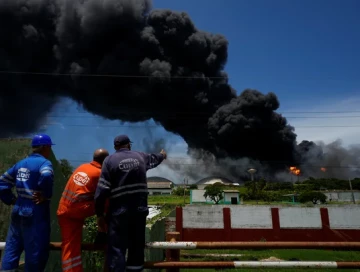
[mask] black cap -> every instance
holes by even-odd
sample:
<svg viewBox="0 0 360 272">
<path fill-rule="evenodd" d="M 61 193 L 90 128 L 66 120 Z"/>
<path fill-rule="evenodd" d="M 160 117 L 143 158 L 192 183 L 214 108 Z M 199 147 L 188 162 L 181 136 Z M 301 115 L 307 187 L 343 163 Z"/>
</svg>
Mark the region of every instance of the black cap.
<svg viewBox="0 0 360 272">
<path fill-rule="evenodd" d="M 129 143 L 132 143 L 127 135 L 118 135 L 120 136 L 116 136 L 114 140 L 114 145 L 125 145 Z"/>
</svg>

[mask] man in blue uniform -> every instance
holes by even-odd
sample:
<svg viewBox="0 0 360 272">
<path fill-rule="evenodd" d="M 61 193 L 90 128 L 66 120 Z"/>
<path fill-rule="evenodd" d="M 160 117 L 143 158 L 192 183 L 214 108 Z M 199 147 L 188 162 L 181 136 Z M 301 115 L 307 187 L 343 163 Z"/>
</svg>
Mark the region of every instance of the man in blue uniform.
<svg viewBox="0 0 360 272">
<path fill-rule="evenodd" d="M 146 173 L 148 170 L 156 167 L 166 158 L 166 154 L 163 150 L 158 154 L 146 154 L 141 152 L 131 151 L 131 140 L 125 135 L 119 135 L 114 140 L 114 147 L 116 152 L 105 159 L 95 195 L 95 208 L 98 219 L 98 223 L 99 231 L 106 231 L 106 223 L 104 213 L 104 204 L 109 197 L 109 214 L 107 215 L 108 247 L 107 261 L 109 271 L 114 272 L 122 272 L 126 270 L 136 272 L 143 270 L 144 258 L 145 234 L 146 218 L 149 213 L 148 208 L 148 195 Z M 128 251 L 127 263 L 125 259 L 126 251 Z"/>
<path fill-rule="evenodd" d="M 32 147 L 33 153 L 26 158 L 18 162 L 4 173 L 0 178 L 0 198 L 2 202 L 8 205 L 14 205 L 11 215 L 11 221 L 6 240 L 6 245 L 1 268 L 3 272 L 16 271 L 19 265 L 19 259 L 23 249 L 25 252 L 25 272 L 43 272 L 45 268 L 49 255 L 50 231 L 50 198 L 52 197 L 53 183 L 53 168 L 51 163 L 48 159 L 51 153 L 51 146 L 54 145 L 48 135 L 42 134 L 38 134 L 32 140 Z M 14 186 L 16 189 L 17 199 L 11 190 Z"/>
</svg>

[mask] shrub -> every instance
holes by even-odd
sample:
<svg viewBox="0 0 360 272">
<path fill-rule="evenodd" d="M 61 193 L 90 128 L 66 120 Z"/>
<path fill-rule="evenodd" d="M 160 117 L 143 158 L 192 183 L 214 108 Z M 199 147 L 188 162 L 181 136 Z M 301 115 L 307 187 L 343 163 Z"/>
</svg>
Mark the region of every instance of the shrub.
<svg viewBox="0 0 360 272">
<path fill-rule="evenodd" d="M 317 204 L 318 201 L 320 201 L 320 203 L 325 203 L 327 198 L 326 195 L 320 192 L 304 192 L 299 195 L 299 200 L 301 203 L 312 202 L 313 204 Z"/>
</svg>

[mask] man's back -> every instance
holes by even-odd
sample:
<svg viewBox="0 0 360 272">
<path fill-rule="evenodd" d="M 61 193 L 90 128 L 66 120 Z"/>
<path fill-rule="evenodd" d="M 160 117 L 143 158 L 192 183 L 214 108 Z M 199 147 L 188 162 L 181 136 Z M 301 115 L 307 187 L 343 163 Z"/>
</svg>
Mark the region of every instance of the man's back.
<svg viewBox="0 0 360 272">
<path fill-rule="evenodd" d="M 163 150 L 157 154 L 147 154 L 140 152 L 131 151 L 131 145 L 132 143 L 127 135 L 120 135 L 114 138 L 115 153 L 107 157 L 104 161 L 97 189 L 95 195 L 97 222 L 100 231 L 108 231 L 108 261 L 107 268 L 111 271 L 123 271 L 127 270 L 138 271 L 142 271 L 144 260 L 144 254 L 145 234 L 146 218 L 148 214 L 147 197 L 148 196 L 146 174 L 147 170 L 157 167 L 166 158 L 166 154 Z M 104 211 L 105 201 L 110 198 L 109 212 L 106 220 Z M 107 220 L 108 228 L 105 225 Z"/>
<path fill-rule="evenodd" d="M 9 185 L 16 186 L 17 198 L 13 211 L 21 215 L 27 216 L 31 216 L 39 211 L 40 212 L 49 210 L 49 201 L 46 201 L 40 205 L 36 205 L 33 200 L 34 200 L 33 194 L 39 192 L 47 199 L 52 198 L 53 174 L 53 170 L 51 162 L 39 154 L 31 154 L 26 158 L 18 162 L 5 173 L 2 175 L 0 183 L 0 188 L 6 188 L 6 183 Z"/>
<path fill-rule="evenodd" d="M 146 163 L 146 156 L 142 153 L 128 150 L 124 149 L 109 156 L 108 160 L 106 162 L 106 166 L 110 174 L 112 179 L 118 187 L 124 187 L 122 186 L 132 185 L 131 189 L 126 190 L 130 195 L 134 190 L 139 190 L 135 185 L 137 184 L 141 186 L 146 183 L 146 170 L 147 172 Z"/>
<path fill-rule="evenodd" d="M 101 170 L 101 165 L 93 160 L 92 162 L 80 165 L 72 174 L 68 181 L 61 197 L 57 214 L 61 214 L 63 212 L 68 208 L 86 204 L 93 205 L 94 196 L 98 181 L 100 176 Z"/>
<path fill-rule="evenodd" d="M 100 175 L 102 162 L 109 153 L 104 149 L 97 149 L 94 153 L 92 162 L 80 165 L 73 173 L 69 179 L 63 192 L 57 212 L 57 215 L 61 233 L 62 241 L 62 252 L 61 256 L 62 262 L 62 267 L 63 271 L 82 272 L 83 270 L 81 258 L 81 245 L 83 228 L 85 221 L 85 219 L 95 214 L 94 201 L 94 196 Z"/>
<path fill-rule="evenodd" d="M 146 175 L 147 170 L 154 168 L 162 162 L 164 158 L 162 154 L 148 154 L 130 150 L 125 148 L 121 148 L 105 159 L 102 170 L 97 191 L 97 195 L 103 195 L 99 197 L 101 198 L 106 196 L 110 198 L 110 212 L 114 212 L 122 208 L 130 208 L 147 207 L 147 199 L 148 193 Z"/>
</svg>

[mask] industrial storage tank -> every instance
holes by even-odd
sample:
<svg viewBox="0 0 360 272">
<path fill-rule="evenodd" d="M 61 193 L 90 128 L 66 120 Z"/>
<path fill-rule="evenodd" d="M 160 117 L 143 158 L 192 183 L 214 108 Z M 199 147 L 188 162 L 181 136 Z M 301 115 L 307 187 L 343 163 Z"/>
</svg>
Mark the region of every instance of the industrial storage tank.
<svg viewBox="0 0 360 272">
<path fill-rule="evenodd" d="M 205 187 L 205 186 L 216 183 L 221 183 L 225 185 L 239 185 L 239 184 L 234 182 L 229 179 L 224 177 L 212 176 L 210 177 L 204 178 L 198 181 L 196 184 L 198 187 L 198 189 L 204 189 Z"/>
</svg>

